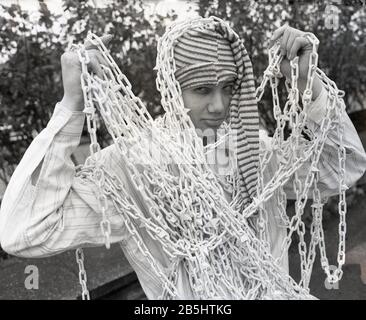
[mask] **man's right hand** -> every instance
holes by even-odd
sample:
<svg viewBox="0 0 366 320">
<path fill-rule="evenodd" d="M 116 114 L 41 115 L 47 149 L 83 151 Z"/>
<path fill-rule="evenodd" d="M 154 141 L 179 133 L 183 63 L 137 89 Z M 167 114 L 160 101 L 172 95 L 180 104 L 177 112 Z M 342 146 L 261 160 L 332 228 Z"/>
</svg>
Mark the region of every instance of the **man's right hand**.
<svg viewBox="0 0 366 320">
<path fill-rule="evenodd" d="M 83 95 L 81 85 L 81 64 L 79 60 L 77 52 L 67 51 L 61 57 L 62 76 L 63 82 L 64 95 L 61 103 L 66 107 L 72 111 L 82 111 L 84 107 Z M 87 42 L 84 44 L 90 58 L 90 62 L 88 65 L 88 71 L 96 74 L 97 76 L 102 77 L 102 73 L 101 64 L 108 65 L 101 53 L 97 49 L 96 47 Z M 105 45 L 108 45 L 113 36 L 109 35 L 106 35 L 100 38 Z"/>
</svg>

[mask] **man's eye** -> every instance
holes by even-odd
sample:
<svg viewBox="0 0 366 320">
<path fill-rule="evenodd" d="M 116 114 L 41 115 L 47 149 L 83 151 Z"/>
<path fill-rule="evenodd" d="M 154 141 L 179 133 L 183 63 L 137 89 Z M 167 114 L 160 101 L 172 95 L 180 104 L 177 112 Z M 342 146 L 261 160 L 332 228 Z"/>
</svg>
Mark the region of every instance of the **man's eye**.
<svg viewBox="0 0 366 320">
<path fill-rule="evenodd" d="M 198 87 L 194 89 L 194 93 L 195 92 L 199 94 L 208 94 L 210 92 L 211 88 L 207 87 Z"/>
<path fill-rule="evenodd" d="M 231 94 L 233 89 L 233 85 L 228 85 L 223 88 L 226 93 Z"/>
</svg>

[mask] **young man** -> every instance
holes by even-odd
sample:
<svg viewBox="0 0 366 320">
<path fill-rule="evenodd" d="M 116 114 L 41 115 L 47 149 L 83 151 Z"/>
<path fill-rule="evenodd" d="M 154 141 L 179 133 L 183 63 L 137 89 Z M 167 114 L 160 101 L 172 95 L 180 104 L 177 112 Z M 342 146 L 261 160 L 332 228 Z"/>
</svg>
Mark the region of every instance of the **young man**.
<svg viewBox="0 0 366 320">
<path fill-rule="evenodd" d="M 85 117 L 83 111 L 83 96 L 80 84 L 81 67 L 76 52 L 66 52 L 61 57 L 64 94 L 62 101 L 57 104 L 53 115 L 47 127 L 37 136 L 28 149 L 10 181 L 2 203 L 0 218 L 0 239 L 2 248 L 11 254 L 23 257 L 44 257 L 82 246 L 98 246 L 104 244 L 104 236 L 100 230 L 101 210 L 98 204 L 98 187 L 93 183 L 75 175 L 75 169 L 70 156 L 78 145 Z M 231 29 L 214 19 L 208 27 L 188 30 L 175 42 L 174 55 L 176 68 L 175 77 L 181 88 L 184 107 L 190 110 L 189 116 L 196 129 L 216 131 L 225 120 L 229 118 L 232 126 L 239 131 L 239 142 L 238 165 L 241 169 L 243 187 L 239 190 L 245 206 L 249 204 L 257 183 L 258 135 L 258 119 L 252 70 L 249 57 Z M 166 277 L 170 274 L 171 261 L 162 248 L 162 243 L 152 238 L 144 228 L 138 229 L 139 241 L 127 230 L 123 214 L 117 210 L 112 200 L 108 199 L 108 218 L 111 224 L 111 242 L 120 242 L 122 250 L 134 269 L 148 298 L 155 299 L 161 295 L 165 287 L 164 279 L 151 264 L 141 247 L 141 240 L 148 250 L 148 254 Z M 271 41 L 281 41 L 281 50 L 286 57 L 280 67 L 285 76 L 290 77 L 289 60 L 299 54 L 299 88 L 303 91 L 306 83 L 308 61 L 311 47 L 302 32 L 285 25 L 274 33 Z M 189 269 L 183 260 L 177 264 L 175 285 L 179 298 L 192 299 L 207 297 L 212 298 L 236 298 L 241 296 L 231 291 L 229 284 L 219 277 L 210 282 L 213 292 L 199 294 L 191 274 L 199 271 Z M 346 168 L 346 183 L 349 187 L 364 173 L 366 165 L 365 153 L 355 130 L 347 115 L 343 114 L 345 126 L 343 141 L 347 153 Z M 337 135 L 333 131 L 329 136 L 319 165 L 321 193 L 326 196 L 338 193 L 336 184 L 338 160 L 335 156 L 338 144 Z M 309 126 L 315 131 L 325 113 L 326 91 L 319 79 L 315 78 L 313 88 L 313 101 L 308 111 Z M 126 180 L 125 165 L 113 145 L 102 151 L 102 164 L 121 179 Z M 278 226 L 271 213 L 269 220 L 271 251 L 274 257 L 278 256 L 286 230 Z M 106 63 L 101 54 L 91 44 L 86 44 L 91 60 L 89 65 L 92 71 L 98 75 L 102 73 L 100 64 Z M 128 183 L 125 191 L 134 198 L 140 198 Z M 139 203 L 141 212 L 149 217 L 149 212 L 144 203 Z M 215 289 L 215 281 L 225 288 L 220 291 Z M 229 203 L 233 197 L 227 190 L 225 195 Z M 268 148 L 267 141 L 260 141 L 262 148 Z M 111 36 L 106 36 L 102 39 L 106 45 Z M 270 202 L 269 212 L 277 210 Z M 305 174 L 307 170 L 305 165 L 299 175 Z M 289 197 L 293 196 L 289 187 L 286 191 Z M 286 256 L 282 264 L 287 269 Z M 235 85 L 240 77 L 240 87 Z M 267 180 L 272 173 L 267 171 Z"/>
</svg>

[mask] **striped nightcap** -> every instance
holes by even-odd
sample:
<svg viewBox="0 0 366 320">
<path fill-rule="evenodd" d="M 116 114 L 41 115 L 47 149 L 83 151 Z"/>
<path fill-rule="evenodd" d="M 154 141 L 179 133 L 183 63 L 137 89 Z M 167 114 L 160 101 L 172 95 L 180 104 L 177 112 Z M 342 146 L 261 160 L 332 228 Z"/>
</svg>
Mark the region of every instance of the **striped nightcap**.
<svg viewBox="0 0 366 320">
<path fill-rule="evenodd" d="M 190 88 L 202 85 L 217 85 L 218 83 L 230 80 L 235 80 L 237 77 L 237 70 L 229 40 L 215 31 L 201 28 L 201 30 L 189 30 L 177 39 L 174 49 L 174 58 L 176 65 L 176 69 L 175 76 L 182 89 Z"/>
</svg>

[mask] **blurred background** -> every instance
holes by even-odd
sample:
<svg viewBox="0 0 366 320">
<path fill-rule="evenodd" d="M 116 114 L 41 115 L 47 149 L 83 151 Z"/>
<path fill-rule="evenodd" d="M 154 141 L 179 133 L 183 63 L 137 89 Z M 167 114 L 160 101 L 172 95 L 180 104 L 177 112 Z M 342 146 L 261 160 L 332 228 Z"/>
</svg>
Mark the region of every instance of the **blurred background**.
<svg viewBox="0 0 366 320">
<path fill-rule="evenodd" d="M 56 103 L 63 96 L 60 62 L 60 57 L 69 44 L 82 42 L 89 31 L 101 35 L 108 33 L 114 36 L 109 48 L 118 65 L 132 83 L 134 93 L 144 101 L 150 113 L 155 116 L 161 113 L 160 96 L 155 86 L 155 65 L 157 40 L 164 32 L 166 27 L 174 21 L 200 15 L 205 16 L 215 15 L 227 21 L 241 37 L 252 60 L 257 86 L 268 63 L 267 50 L 268 40 L 274 30 L 286 22 L 296 28 L 314 33 L 320 41 L 319 54 L 319 67 L 344 91 L 347 110 L 365 146 L 366 136 L 366 10 L 363 1 L 298 1 L 282 0 L 242 1 L 198 0 L 194 1 L 174 0 L 65 0 L 61 1 L 13 0 L 0 0 L 0 201 L 11 175 L 31 141 L 47 124 Z M 34 260 L 11 257 L 0 249 L 0 279 L 8 279 L 0 282 L 0 299 L 71 299 L 79 297 L 77 267 L 72 253 L 68 252 L 58 257 Z M 357 185 L 348 192 L 348 228 L 347 249 L 353 258 L 347 262 L 345 275 L 338 289 L 324 289 L 324 277 L 318 265 L 314 270 L 314 279 L 310 285 L 315 294 L 324 299 L 366 299 L 366 239 L 362 232 L 366 222 L 365 181 L 363 177 Z M 119 249 L 113 246 L 111 253 L 99 248 L 86 250 L 86 268 L 91 267 L 92 271 L 88 278 L 94 298 L 117 298 L 121 299 L 144 298 L 135 276 Z M 327 247 L 330 255 L 337 252 L 337 199 L 330 199 L 324 215 Z M 40 274 L 40 289 L 33 291 L 24 289 L 24 265 L 37 264 L 43 268 Z M 274 123 L 270 93 L 268 89 L 259 108 L 261 121 L 270 133 L 274 131 Z M 88 154 L 88 135 L 84 129 L 81 145 L 73 156 L 74 163 L 82 163 Z M 105 147 L 109 142 L 107 131 L 100 122 L 98 138 Z M 294 254 L 291 272 L 295 278 L 298 274 L 297 259 Z M 106 279 L 101 276 L 100 269 L 111 268 Z M 297 239 L 295 235 L 293 248 L 295 253 Z M 284 97 L 284 90 L 280 90 L 282 102 Z M 293 210 L 290 202 L 288 210 Z"/>
</svg>

